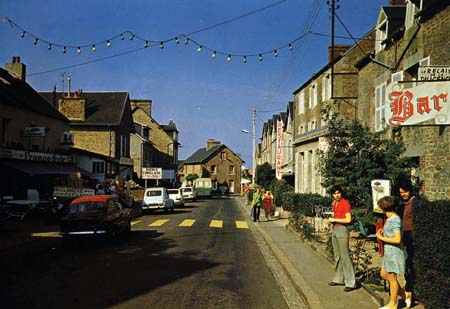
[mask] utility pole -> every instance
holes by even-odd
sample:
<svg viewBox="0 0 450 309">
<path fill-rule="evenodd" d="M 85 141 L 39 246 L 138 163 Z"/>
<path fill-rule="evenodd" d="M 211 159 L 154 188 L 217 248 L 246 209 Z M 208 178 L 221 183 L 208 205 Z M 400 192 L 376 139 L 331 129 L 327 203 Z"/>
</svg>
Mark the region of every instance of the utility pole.
<svg viewBox="0 0 450 309">
<path fill-rule="evenodd" d="M 327 0 L 327 4 L 331 6 L 330 10 L 331 12 L 331 59 L 331 77 L 330 75 L 331 83 L 331 99 L 333 99 L 334 95 L 334 62 L 335 56 L 334 58 L 334 53 L 335 47 L 334 49 L 335 41 L 334 43 L 335 35 L 335 10 L 340 8 L 338 4 L 336 7 L 336 3 L 340 1 L 338 0 Z"/>
<path fill-rule="evenodd" d="M 253 155 L 252 166 L 253 164 L 252 182 L 255 186 L 256 182 L 256 137 L 256 108 L 257 107 L 253 106 L 252 115 L 252 121 L 253 119 L 252 126 L 252 136 L 253 150 L 252 157 Z"/>
</svg>

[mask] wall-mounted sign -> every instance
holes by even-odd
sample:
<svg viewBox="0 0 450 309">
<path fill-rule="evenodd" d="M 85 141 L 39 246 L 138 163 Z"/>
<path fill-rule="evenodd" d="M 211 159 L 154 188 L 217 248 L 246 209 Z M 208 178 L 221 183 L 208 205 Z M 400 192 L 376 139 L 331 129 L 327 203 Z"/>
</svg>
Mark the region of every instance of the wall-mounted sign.
<svg viewBox="0 0 450 309">
<path fill-rule="evenodd" d="M 430 120 L 434 120 L 435 124 L 447 125 L 450 124 L 450 104 L 448 96 L 450 92 L 450 82 L 433 82 L 431 83 L 425 83 L 412 88 L 404 88 L 405 83 L 394 83 L 388 86 L 387 90 L 386 107 L 386 115 L 387 123 L 392 126 L 409 125 L 418 124 Z"/>
<path fill-rule="evenodd" d="M 45 136 L 45 127 L 25 127 L 24 130 L 24 135 L 27 136 Z"/>
<path fill-rule="evenodd" d="M 56 162 L 63 163 L 72 162 L 72 156 L 63 155 L 48 153 L 35 152 L 20 150 L 0 148 L 0 158 L 10 159 L 14 159 L 30 161 L 49 162 Z"/>
<path fill-rule="evenodd" d="M 142 167 L 142 179 L 162 179 L 162 168 L 150 167 Z"/>
<path fill-rule="evenodd" d="M 282 179 L 281 169 L 282 163 L 282 141 L 283 125 L 283 121 L 281 121 L 277 120 L 277 130 L 276 149 L 276 178 L 280 180 Z"/>
<path fill-rule="evenodd" d="M 421 81 L 434 81 L 438 80 L 443 81 L 450 81 L 450 66 L 420 66 L 418 70 L 418 80 Z"/>
</svg>

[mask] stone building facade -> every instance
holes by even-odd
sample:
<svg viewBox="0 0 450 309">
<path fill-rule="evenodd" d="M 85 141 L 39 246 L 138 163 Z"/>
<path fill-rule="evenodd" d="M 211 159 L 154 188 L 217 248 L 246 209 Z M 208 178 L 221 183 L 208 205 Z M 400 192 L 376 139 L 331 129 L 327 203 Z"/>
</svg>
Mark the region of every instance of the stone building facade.
<svg viewBox="0 0 450 309">
<path fill-rule="evenodd" d="M 421 81 L 421 69 L 431 66 L 437 66 L 441 68 L 450 68 L 450 45 L 447 40 L 450 35 L 450 4 L 445 1 L 428 1 L 411 0 L 402 5 L 382 7 L 376 26 L 378 41 L 374 54 L 362 59 L 357 66 L 359 70 L 358 95 L 358 118 L 375 131 L 386 130 L 386 134 L 402 139 L 406 147 L 405 155 L 415 159 L 419 167 L 411 172 L 411 176 L 420 186 L 421 192 L 431 199 L 450 199 L 450 119 L 443 121 L 435 117 L 426 117 L 435 107 L 433 96 L 443 95 L 437 105 L 448 113 L 439 117 L 450 118 L 450 101 L 448 97 L 450 90 L 450 72 L 434 79 L 444 79 L 440 81 Z M 401 106 L 403 113 L 397 110 L 397 117 L 420 116 L 424 118 L 409 124 L 399 123 L 395 126 L 391 126 L 392 114 L 395 109 L 393 91 L 408 92 L 415 95 L 420 93 L 421 98 L 426 98 L 428 103 L 418 104 L 415 98 L 405 104 L 413 108 L 406 113 L 406 105 Z M 394 18 L 402 22 L 391 22 Z"/>
<path fill-rule="evenodd" d="M 357 116 L 358 84 L 358 72 L 354 65 L 362 57 L 372 50 L 374 45 L 374 32 L 372 30 L 354 46 L 339 45 L 329 49 L 329 63 L 307 81 L 294 92 L 294 139 L 293 143 L 295 151 L 295 191 L 301 193 L 315 193 L 324 194 L 326 189 L 322 187 L 319 166 L 320 153 L 326 150 L 327 143 L 324 137 L 327 131 L 327 120 L 335 114 L 344 119 L 349 121 Z"/>
<path fill-rule="evenodd" d="M 222 185 L 228 186 L 230 193 L 239 193 L 241 184 L 241 171 L 243 162 L 241 158 L 229 148 L 225 145 L 213 139 L 208 139 L 206 147 L 199 149 L 183 162 L 183 167 L 182 172 L 183 178 L 190 174 L 196 174 L 201 178 L 211 178 L 213 190 L 217 190 Z"/>
</svg>

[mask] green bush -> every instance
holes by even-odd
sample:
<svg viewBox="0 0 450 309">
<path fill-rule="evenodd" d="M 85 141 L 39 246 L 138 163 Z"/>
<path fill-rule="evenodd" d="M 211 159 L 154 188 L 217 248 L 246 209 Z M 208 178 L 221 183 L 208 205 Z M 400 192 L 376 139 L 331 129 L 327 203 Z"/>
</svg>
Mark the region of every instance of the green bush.
<svg viewBox="0 0 450 309">
<path fill-rule="evenodd" d="M 286 192 L 294 192 L 294 188 L 290 185 L 284 180 L 273 179 L 270 185 L 270 188 L 273 194 L 274 198 L 274 204 L 279 207 L 283 207 L 283 194 Z"/>
<path fill-rule="evenodd" d="M 416 206 L 413 213 L 414 229 L 415 266 L 417 279 L 415 288 L 418 297 L 424 304 L 426 308 L 431 308 L 435 309 L 444 308 L 450 308 L 450 222 L 449 218 L 450 208 L 450 201 L 429 201 L 422 199 L 420 205 Z"/>
</svg>

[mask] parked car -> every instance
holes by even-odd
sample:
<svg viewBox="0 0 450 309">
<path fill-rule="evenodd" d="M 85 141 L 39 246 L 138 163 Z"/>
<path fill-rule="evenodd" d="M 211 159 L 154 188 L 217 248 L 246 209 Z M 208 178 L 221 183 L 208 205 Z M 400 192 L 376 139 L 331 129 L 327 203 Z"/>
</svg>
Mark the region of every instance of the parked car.
<svg viewBox="0 0 450 309">
<path fill-rule="evenodd" d="M 195 201 L 197 196 L 195 191 L 193 187 L 182 187 L 180 189 L 185 200 Z"/>
<path fill-rule="evenodd" d="M 60 226 L 60 233 L 64 239 L 72 236 L 81 235 L 107 235 L 116 236 L 120 234 L 128 234 L 131 230 L 131 220 L 132 218 L 131 209 L 124 207 L 113 195 L 96 195 L 94 196 L 85 196 L 74 199 L 67 208 L 65 216 L 61 219 Z"/>
<path fill-rule="evenodd" d="M 174 206 L 183 206 L 185 205 L 184 198 L 180 189 L 167 189 L 169 196 L 169 198 L 173 200 L 174 202 Z"/>
<path fill-rule="evenodd" d="M 167 189 L 164 187 L 155 187 L 146 189 L 144 193 L 144 197 L 142 203 L 142 209 L 143 211 L 155 209 L 163 209 L 166 211 L 170 210 L 174 211 L 174 202 L 171 198 L 170 200 Z"/>
</svg>

